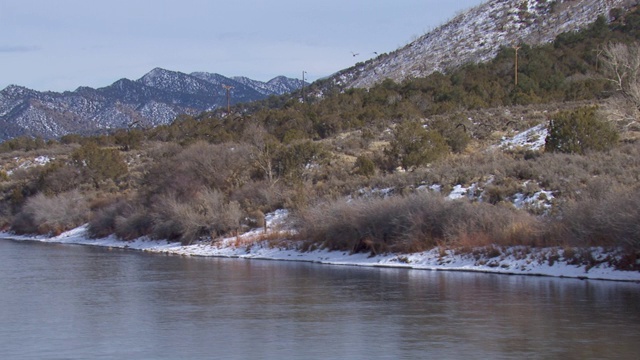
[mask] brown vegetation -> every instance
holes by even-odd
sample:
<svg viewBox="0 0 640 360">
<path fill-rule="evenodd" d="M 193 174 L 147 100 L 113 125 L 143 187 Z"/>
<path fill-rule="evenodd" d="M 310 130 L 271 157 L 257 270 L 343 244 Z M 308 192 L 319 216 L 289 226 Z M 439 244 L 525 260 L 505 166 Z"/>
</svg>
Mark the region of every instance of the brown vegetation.
<svg viewBox="0 0 640 360">
<path fill-rule="evenodd" d="M 552 44 L 533 49 L 522 45 L 521 83 L 515 88 L 511 83 L 512 49 L 502 49 L 494 61 L 484 64 L 470 64 L 448 74 L 437 73 L 425 79 L 413 79 L 398 85 L 389 80 L 368 90 L 356 89 L 337 91 L 302 104 L 292 98 L 271 99 L 266 102 L 235 107 L 239 116 L 224 112 L 178 117 L 172 124 L 145 131 L 125 132 L 89 137 L 65 136 L 58 142 L 21 138 L 8 141 L 0 145 L 0 227 L 22 232 L 55 234 L 88 222 L 92 237 L 115 235 L 125 240 L 146 236 L 190 243 L 198 240 L 232 236 L 247 229 L 264 226 L 264 214 L 279 208 L 290 209 L 307 247 L 377 254 L 388 251 L 411 252 L 437 247 L 463 249 L 515 245 L 564 247 L 569 254 L 574 247 L 603 246 L 625 249 L 627 256 L 620 266 L 633 267 L 640 251 L 640 199 L 637 186 L 640 172 L 640 144 L 627 135 L 635 129 L 631 120 L 614 127 L 609 126 L 617 91 L 625 91 L 626 82 L 617 87 L 595 72 L 599 62 L 593 50 L 613 40 L 635 40 L 634 25 L 625 30 L 625 17 L 618 17 L 614 24 L 599 21 L 584 32 L 564 34 Z M 549 124 L 550 135 L 546 150 L 500 149 L 500 139 L 539 124 Z M 14 159 L 40 156 L 49 155 L 53 161 L 43 166 L 22 166 Z M 471 189 L 462 200 L 448 200 L 446 196 L 457 184 Z M 542 196 L 542 200 L 516 209 L 514 199 L 518 196 Z M 255 239 L 277 241 L 272 233 Z M 426 189 L 438 186 L 441 194 Z"/>
</svg>

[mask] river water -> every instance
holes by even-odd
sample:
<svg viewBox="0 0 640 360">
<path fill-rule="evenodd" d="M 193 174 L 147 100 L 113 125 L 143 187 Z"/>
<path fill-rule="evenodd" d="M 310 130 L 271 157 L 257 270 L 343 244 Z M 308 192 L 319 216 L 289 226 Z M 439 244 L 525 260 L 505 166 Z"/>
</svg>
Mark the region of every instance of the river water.
<svg viewBox="0 0 640 360">
<path fill-rule="evenodd" d="M 640 353 L 640 284 L 487 274 L 331 266 L 305 263 L 173 256 L 82 246 L 0 240 L 0 359 L 462 359 L 466 358 L 489 359 L 637 359 Z"/>
</svg>

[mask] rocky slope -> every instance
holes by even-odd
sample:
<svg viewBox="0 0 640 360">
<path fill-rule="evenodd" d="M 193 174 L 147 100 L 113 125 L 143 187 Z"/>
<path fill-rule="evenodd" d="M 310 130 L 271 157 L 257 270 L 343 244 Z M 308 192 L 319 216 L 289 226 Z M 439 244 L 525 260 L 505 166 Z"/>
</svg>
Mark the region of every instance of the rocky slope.
<svg viewBox="0 0 640 360">
<path fill-rule="evenodd" d="M 367 88 L 387 78 L 399 81 L 412 77 L 423 77 L 437 71 L 442 72 L 468 62 L 482 62 L 493 58 L 501 46 L 513 46 L 519 43 L 534 45 L 550 42 L 561 33 L 580 29 L 591 23 L 600 15 L 608 16 L 612 8 L 629 8 L 638 4 L 638 0 L 490 0 L 463 13 L 405 46 L 389 54 L 383 54 L 366 62 L 340 72 L 331 77 L 331 83 L 342 88 L 360 87 Z"/>
</svg>

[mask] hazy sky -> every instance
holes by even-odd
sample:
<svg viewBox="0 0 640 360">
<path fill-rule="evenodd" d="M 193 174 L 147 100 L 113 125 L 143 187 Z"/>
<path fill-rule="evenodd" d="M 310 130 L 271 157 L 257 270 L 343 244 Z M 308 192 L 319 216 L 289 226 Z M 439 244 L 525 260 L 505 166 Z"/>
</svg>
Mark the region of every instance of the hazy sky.
<svg viewBox="0 0 640 360">
<path fill-rule="evenodd" d="M 198 71 L 218 73 L 227 76 L 244 76 L 264 81 L 280 75 L 298 78 L 306 71 L 306 79 L 312 81 L 371 58 L 374 54 L 393 51 L 448 20 L 461 11 L 480 4 L 481 0 L 250 0 L 0 0 L 0 89 L 15 84 L 42 91 L 47 90 L 57 91 L 74 90 L 79 86 L 104 87 L 121 78 L 137 79 L 156 67 L 187 73 Z"/>
</svg>

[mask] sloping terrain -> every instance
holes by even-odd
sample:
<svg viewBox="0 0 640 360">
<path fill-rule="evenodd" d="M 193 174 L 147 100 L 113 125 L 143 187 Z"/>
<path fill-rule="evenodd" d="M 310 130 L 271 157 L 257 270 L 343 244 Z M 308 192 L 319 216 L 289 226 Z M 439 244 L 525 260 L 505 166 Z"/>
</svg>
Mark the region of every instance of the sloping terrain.
<svg viewBox="0 0 640 360">
<path fill-rule="evenodd" d="M 579 30 L 591 23 L 600 15 L 608 16 L 613 8 L 630 8 L 638 3 L 634 0 L 583 0 L 579 1 L 565 0 L 548 1 L 544 0 L 491 0 L 465 12 L 403 47 L 389 54 L 383 54 L 375 58 L 338 73 L 331 78 L 331 82 L 343 88 L 367 88 L 388 78 L 397 82 L 410 78 L 424 77 L 436 71 L 442 72 L 469 62 L 482 62 L 492 59 L 501 47 L 525 43 L 532 46 L 550 42 L 563 32 Z"/>
</svg>

